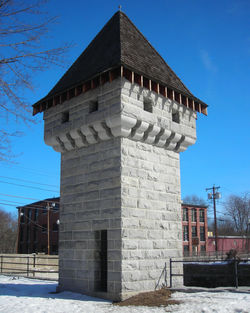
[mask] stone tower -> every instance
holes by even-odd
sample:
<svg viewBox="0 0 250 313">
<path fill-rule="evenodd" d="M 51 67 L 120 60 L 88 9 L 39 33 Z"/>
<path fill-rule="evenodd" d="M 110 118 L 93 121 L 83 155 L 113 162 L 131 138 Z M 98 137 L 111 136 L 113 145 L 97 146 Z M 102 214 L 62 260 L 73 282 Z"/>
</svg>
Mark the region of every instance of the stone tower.
<svg viewBox="0 0 250 313">
<path fill-rule="evenodd" d="M 207 105 L 191 93 L 124 13 L 118 11 L 108 22 L 45 98 L 33 105 L 34 114 L 44 112 L 45 129 L 44 134 L 45 142 L 61 154 L 60 236 L 59 247 L 60 268 L 59 273 L 59 289 L 75 291 L 111 299 L 120 299 L 141 291 L 154 290 L 166 263 L 169 264 L 169 258 L 182 256 L 182 237 L 179 152 L 183 151 L 196 140 L 196 112 L 206 113 Z M 167 284 L 169 284 L 169 271 L 167 267 Z"/>
</svg>

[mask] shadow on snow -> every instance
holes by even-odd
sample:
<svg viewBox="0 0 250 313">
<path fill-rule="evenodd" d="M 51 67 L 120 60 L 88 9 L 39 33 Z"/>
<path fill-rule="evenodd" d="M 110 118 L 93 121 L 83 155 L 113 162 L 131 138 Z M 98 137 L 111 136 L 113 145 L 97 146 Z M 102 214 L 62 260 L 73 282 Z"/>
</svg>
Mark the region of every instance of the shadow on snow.
<svg viewBox="0 0 250 313">
<path fill-rule="evenodd" d="M 43 283 L 35 283 L 30 284 L 30 282 L 27 278 L 27 284 L 23 281 L 18 284 L 19 279 L 17 277 L 16 279 L 10 278 L 7 283 L 0 282 L 0 296 L 4 296 L 27 297 L 33 297 L 53 299 L 67 299 L 72 300 L 87 301 L 109 303 L 110 301 L 97 298 L 77 293 L 65 291 L 57 293 L 56 290 L 58 284 L 53 282 Z M 13 280 L 13 283 L 10 282 Z"/>
</svg>

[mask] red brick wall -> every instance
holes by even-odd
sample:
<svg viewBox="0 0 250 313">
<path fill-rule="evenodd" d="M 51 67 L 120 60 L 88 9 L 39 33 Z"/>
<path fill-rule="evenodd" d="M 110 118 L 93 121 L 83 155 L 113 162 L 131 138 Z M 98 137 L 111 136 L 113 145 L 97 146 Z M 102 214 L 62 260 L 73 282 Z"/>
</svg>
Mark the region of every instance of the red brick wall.
<svg viewBox="0 0 250 313">
<path fill-rule="evenodd" d="M 184 255 L 191 255 L 195 253 L 199 254 L 203 252 L 207 251 L 207 242 L 208 238 L 207 233 L 208 228 L 207 223 L 207 207 L 205 206 L 201 206 L 186 204 L 182 204 L 182 227 L 184 231 L 184 226 L 188 227 L 189 240 L 185 242 L 183 237 L 183 249 Z M 197 236 L 199 239 L 199 244 L 196 246 L 192 244 L 192 226 L 196 227 L 197 231 Z M 204 227 L 205 234 L 205 240 L 200 241 L 200 227 Z M 187 209 L 188 211 L 188 221 L 183 221 L 183 209 Z M 204 210 L 204 222 L 200 222 L 200 210 Z M 195 211 L 196 221 L 192 221 L 192 209 Z"/>
<path fill-rule="evenodd" d="M 47 205 L 48 201 L 41 201 L 19 208 L 19 229 L 17 251 L 19 253 L 37 253 L 41 252 L 48 253 L 48 212 Z M 50 254 L 58 254 L 58 239 L 59 231 L 57 222 L 59 219 L 59 199 L 55 197 L 54 202 L 50 200 L 50 205 L 52 203 L 56 203 L 56 207 L 52 207 L 49 211 L 49 220 L 50 228 L 49 226 L 50 244 Z M 24 214 L 21 217 L 21 211 Z M 35 216 L 37 211 L 37 217 Z"/>
<path fill-rule="evenodd" d="M 218 239 L 218 251 L 222 251 L 227 252 L 232 249 L 234 249 L 238 251 L 239 252 L 250 251 L 250 239 L 245 237 L 231 236 L 219 236 Z M 215 238 L 213 237 L 209 237 L 208 240 L 208 251 L 210 252 L 214 252 L 215 250 Z"/>
</svg>

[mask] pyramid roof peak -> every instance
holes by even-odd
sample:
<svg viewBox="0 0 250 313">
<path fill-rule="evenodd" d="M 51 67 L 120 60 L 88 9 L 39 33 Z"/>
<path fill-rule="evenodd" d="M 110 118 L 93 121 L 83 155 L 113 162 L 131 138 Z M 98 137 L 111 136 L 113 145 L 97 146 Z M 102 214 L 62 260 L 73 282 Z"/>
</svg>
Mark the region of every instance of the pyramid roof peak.
<svg viewBox="0 0 250 313">
<path fill-rule="evenodd" d="M 48 100 L 60 94 L 105 72 L 122 66 L 140 75 L 174 90 L 179 93 L 201 103 L 205 109 L 206 104 L 194 96 L 150 43 L 127 16 L 124 12 L 118 10 L 104 26 L 94 38 L 87 47 L 51 90 L 46 97 L 37 102 L 34 106 L 40 105 L 40 103 Z M 39 108 L 38 112 L 42 111 Z"/>
</svg>

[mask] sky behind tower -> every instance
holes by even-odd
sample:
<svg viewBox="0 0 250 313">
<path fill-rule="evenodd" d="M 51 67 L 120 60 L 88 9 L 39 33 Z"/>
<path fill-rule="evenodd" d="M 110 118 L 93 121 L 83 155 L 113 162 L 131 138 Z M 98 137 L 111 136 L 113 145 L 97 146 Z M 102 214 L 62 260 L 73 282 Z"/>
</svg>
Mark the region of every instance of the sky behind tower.
<svg viewBox="0 0 250 313">
<path fill-rule="evenodd" d="M 160 54 L 193 94 L 208 104 L 208 117 L 198 113 L 197 128 L 197 143 L 181 154 L 181 186 L 182 198 L 193 194 L 206 199 L 206 188 L 215 185 L 221 187 L 222 198 L 221 203 L 232 193 L 239 194 L 249 191 L 250 163 L 250 103 L 248 94 L 250 87 L 250 2 L 246 0 L 235 0 L 207 1 L 200 0 L 154 1 L 98 1 L 79 1 L 53 0 L 45 6 L 49 14 L 59 16 L 59 22 L 53 26 L 52 32 L 43 44 L 49 47 L 65 42 L 72 42 L 73 46 L 66 58 L 64 68 L 53 67 L 34 76 L 35 92 L 24 92 L 24 96 L 31 105 L 46 95 L 69 67 L 117 10 L 121 4 L 122 11 L 126 14 Z M 60 183 L 60 155 L 43 143 L 43 126 L 42 113 L 34 118 L 38 123 L 28 127 L 12 120 L 1 119 L 2 127 L 10 130 L 21 129 L 26 135 L 13 141 L 13 152 L 16 156 L 15 160 L 16 164 L 0 162 L 0 207 L 8 211 L 16 212 L 16 206 L 59 195 Z"/>
</svg>

